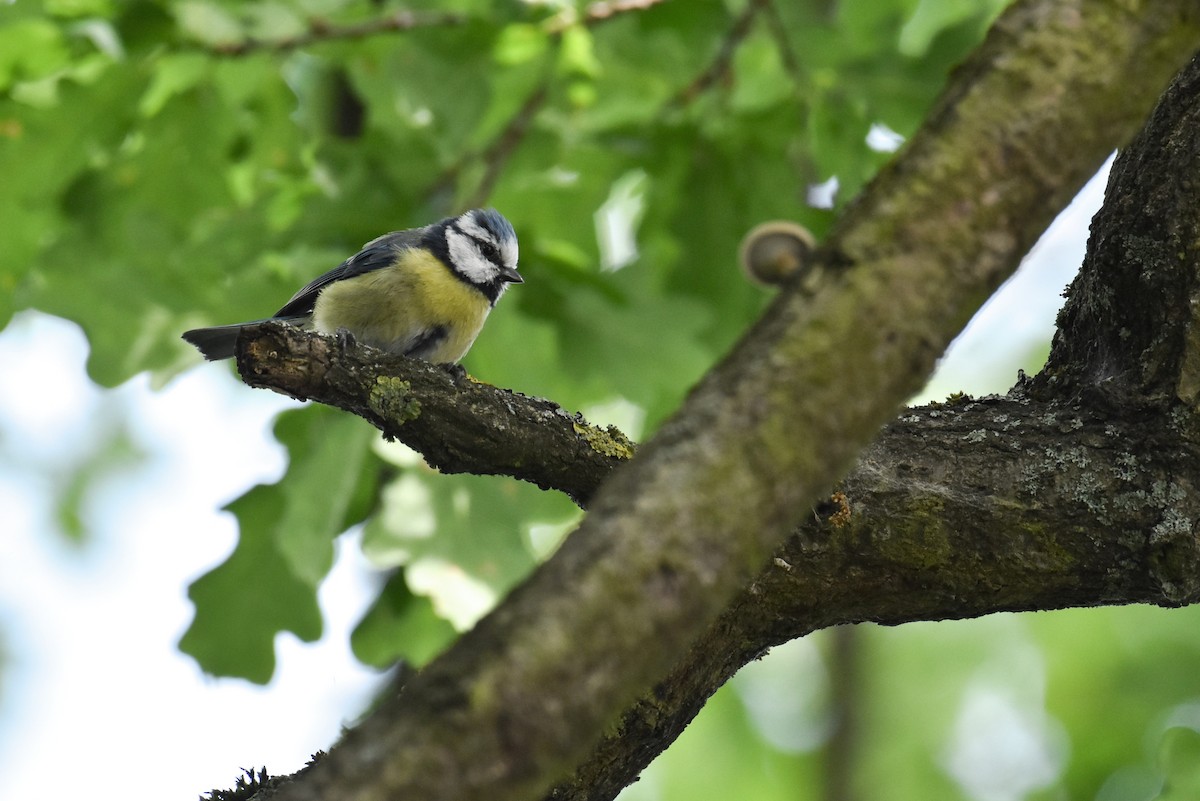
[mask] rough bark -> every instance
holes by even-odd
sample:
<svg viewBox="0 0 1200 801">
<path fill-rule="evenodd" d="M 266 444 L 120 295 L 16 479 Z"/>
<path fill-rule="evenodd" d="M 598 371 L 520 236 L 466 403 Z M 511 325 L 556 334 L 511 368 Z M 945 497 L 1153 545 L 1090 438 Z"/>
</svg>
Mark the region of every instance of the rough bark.
<svg viewBox="0 0 1200 801">
<path fill-rule="evenodd" d="M 288 324 L 270 322 L 244 329 L 237 342 L 238 369 L 243 380 L 251 386 L 264 387 L 301 400 L 312 399 L 353 412 L 379 428 L 389 440 L 398 439 L 421 453 L 429 464 L 447 473 L 501 474 L 529 481 L 542 488 L 562 491 L 582 507 L 615 465 L 633 456 L 634 445 L 613 426 L 602 429 L 548 401 L 474 382 L 461 370 L 394 355 L 301 330 Z"/>
<path fill-rule="evenodd" d="M 840 487 L 852 512 L 843 526 L 829 523 L 829 509 L 813 513 L 664 680 L 635 704 L 574 775 L 549 793 L 553 799 L 610 799 L 683 730 L 709 695 L 765 648 L 830 625 L 866 621 L 888 624 L 977 616 L 994 612 L 1137 603 L 1176 606 L 1200 601 L 1200 418 L 1196 418 L 1195 366 L 1200 358 L 1195 316 L 1200 283 L 1200 89 L 1199 55 L 1172 84 L 1143 130 L 1114 164 L 1103 209 L 1095 218 L 1087 257 L 1068 294 L 1050 361 L 1036 379 L 1020 381 L 1005 398 L 963 399 L 907 411 L 884 429 Z"/>
<path fill-rule="evenodd" d="M 1195 426 L 1190 408 L 1161 398 L 1153 415 L 1087 405 L 1088 369 L 1013 396 L 907 413 L 889 427 L 843 484 L 851 515 L 794 527 L 927 374 L 935 358 L 982 299 L 1012 270 L 1040 231 L 1114 146 L 1123 143 L 1199 38 L 1200 10 L 1191 2 L 1042 1 L 1017 3 L 954 79 L 923 130 L 845 216 L 823 251 L 824 269 L 810 285 L 783 294 L 767 315 L 689 397 L 680 413 L 595 495 L 590 516 L 555 556 L 487 618 L 344 739 L 330 754 L 276 794 L 287 799 L 530 799 L 575 768 L 550 797 L 609 798 L 677 734 L 716 686 L 767 646 L 830 624 L 870 619 L 884 622 L 969 616 L 991 611 L 1119 602 L 1188 603 L 1197 598 Z M 1195 138 L 1165 106 L 1195 107 L 1194 82 L 1182 81 L 1168 96 L 1141 146 L 1149 149 L 1166 137 Z M 1099 336 L 1111 322 L 1100 309 L 1094 322 L 1068 308 L 1057 368 L 1078 354 L 1068 339 Z M 1169 314 L 1167 339 L 1192 341 L 1189 304 Z M 1166 386 L 1182 357 L 1148 363 L 1150 379 L 1137 390 Z M 1108 359 L 1129 337 L 1106 338 L 1106 358 L 1086 364 L 1147 365 L 1136 352 Z M 1197 236 L 1170 241 L 1194 273 Z M 1118 261 L 1171 252 L 1146 246 Z M 1166 194 L 1195 204 L 1194 185 Z M 1154 270 L 1147 264 L 1120 273 L 1134 277 Z M 1082 285 L 1072 305 L 1090 302 Z"/>
<path fill-rule="evenodd" d="M 681 733 L 707 699 L 745 663 L 762 655 L 769 647 L 832 625 L 869 621 L 891 625 L 912 621 L 968 618 L 996 612 L 1134 603 L 1174 606 L 1200 601 L 1200 547 L 1194 531 L 1200 516 L 1200 496 L 1191 477 L 1200 475 L 1200 453 L 1194 431 L 1179 431 L 1168 421 L 1101 416 L 1075 403 L 1034 401 L 1018 390 L 1013 395 L 910 410 L 886 428 L 841 486 L 852 514 L 843 526 L 829 522 L 833 506 L 818 508 L 696 642 L 668 676 L 636 702 L 571 777 L 546 795 L 553 799 L 610 799 Z"/>
</svg>

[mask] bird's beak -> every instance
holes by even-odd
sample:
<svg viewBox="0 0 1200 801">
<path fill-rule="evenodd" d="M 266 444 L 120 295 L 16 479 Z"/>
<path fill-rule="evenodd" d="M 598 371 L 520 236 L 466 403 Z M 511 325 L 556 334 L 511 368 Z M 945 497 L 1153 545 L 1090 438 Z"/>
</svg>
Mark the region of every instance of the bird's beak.
<svg viewBox="0 0 1200 801">
<path fill-rule="evenodd" d="M 506 267 L 501 269 L 499 274 L 502 281 L 509 283 L 523 283 L 523 278 L 517 271 L 515 268 L 508 268 Z"/>
</svg>

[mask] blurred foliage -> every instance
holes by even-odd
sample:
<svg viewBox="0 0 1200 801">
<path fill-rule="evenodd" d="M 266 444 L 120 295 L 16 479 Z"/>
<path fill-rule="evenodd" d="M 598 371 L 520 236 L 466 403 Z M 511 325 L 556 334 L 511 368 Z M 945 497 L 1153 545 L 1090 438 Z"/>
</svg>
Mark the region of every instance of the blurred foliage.
<svg viewBox="0 0 1200 801">
<path fill-rule="evenodd" d="M 89 336 L 91 377 L 110 387 L 146 371 L 161 384 L 199 361 L 177 335 L 186 328 L 268 315 L 301 285 L 383 231 L 423 224 L 471 205 L 494 205 L 512 219 L 521 240 L 524 284 L 506 295 L 465 364 L 480 379 L 551 399 L 607 422 L 653 428 L 760 312 L 770 296 L 742 279 L 734 258 L 742 233 L 767 218 L 795 219 L 822 236 L 836 212 L 890 156 L 867 143 L 873 127 L 906 137 L 915 130 L 952 67 L 975 45 L 1006 2 L 949 0 L 670 0 L 605 15 L 584 1 L 200 0 L 47 0 L 0 5 L 0 325 L 27 307 L 76 320 Z M 1199 721 L 1196 640 L 1180 627 L 1195 611 L 1096 610 L 859 631 L 863 664 L 854 785 L 867 797 L 916 798 L 1193 798 Z M 504 479 L 438 475 L 352 416 L 309 405 L 279 417 L 275 433 L 291 457 L 286 476 L 229 504 L 242 530 L 235 553 L 189 589 L 197 614 L 180 646 L 211 673 L 267 681 L 275 668 L 274 641 L 280 631 L 315 640 L 323 630 L 316 592 L 330 567 L 335 537 L 361 524 L 365 552 L 388 577 L 352 639 L 356 655 L 370 665 L 427 661 L 543 559 L 579 514 L 563 499 Z M 628 794 L 629 798 L 814 797 L 829 778 L 827 742 L 837 716 L 827 677 L 844 669 L 815 636 L 753 666 L 715 698 L 698 721 Z M 74 532 L 90 468 L 63 484 L 62 520 Z M 808 189 L 837 177 L 834 210 L 810 206 Z"/>
<path fill-rule="evenodd" d="M 785 645 L 747 667 L 714 697 L 680 739 L 622 794 L 623 801 L 713 801 L 740 797 L 760 799 L 828 798 L 831 773 L 849 768 L 849 785 L 859 798 L 895 801 L 1025 799 L 1035 800 L 1170 801 L 1200 797 L 1200 660 L 1200 609 L 1167 610 L 1144 607 L 1121 607 L 1017 615 L 1003 614 L 970 621 L 909 624 L 894 630 L 865 624 L 854 628 L 858 665 L 849 666 L 830 645 L 834 632 L 825 631 Z M 828 746 L 837 722 L 849 713 L 856 716 L 851 759 L 840 769 Z M 830 697 L 829 675 L 849 668 L 863 677 L 849 688 L 849 710 Z"/>
</svg>

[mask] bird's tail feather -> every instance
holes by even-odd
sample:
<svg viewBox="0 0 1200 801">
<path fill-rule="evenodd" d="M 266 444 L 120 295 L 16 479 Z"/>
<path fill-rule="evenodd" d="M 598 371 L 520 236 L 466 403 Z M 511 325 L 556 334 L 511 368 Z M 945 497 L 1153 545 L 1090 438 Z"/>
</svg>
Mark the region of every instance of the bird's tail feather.
<svg viewBox="0 0 1200 801">
<path fill-rule="evenodd" d="M 212 361 L 230 358 L 234 355 L 237 337 L 245 323 L 193 329 L 182 333 L 183 339 L 198 348 L 206 359 Z"/>
<path fill-rule="evenodd" d="M 310 316 L 275 317 L 241 323 L 193 329 L 183 333 L 182 338 L 199 349 L 206 359 L 212 361 L 232 358 L 235 354 L 235 347 L 238 335 L 244 327 L 271 321 L 283 322 L 295 325 L 306 326 Z"/>
</svg>

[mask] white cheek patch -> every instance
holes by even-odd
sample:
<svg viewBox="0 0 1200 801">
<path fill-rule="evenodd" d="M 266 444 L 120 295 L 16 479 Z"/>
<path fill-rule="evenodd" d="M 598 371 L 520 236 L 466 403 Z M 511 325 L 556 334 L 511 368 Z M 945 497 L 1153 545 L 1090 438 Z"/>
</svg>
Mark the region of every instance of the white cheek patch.
<svg viewBox="0 0 1200 801">
<path fill-rule="evenodd" d="M 471 237 L 448 226 L 445 232 L 446 240 L 451 261 L 464 276 L 473 283 L 484 284 L 494 281 L 498 275 L 498 268 L 482 254 L 478 246 Z"/>
</svg>

